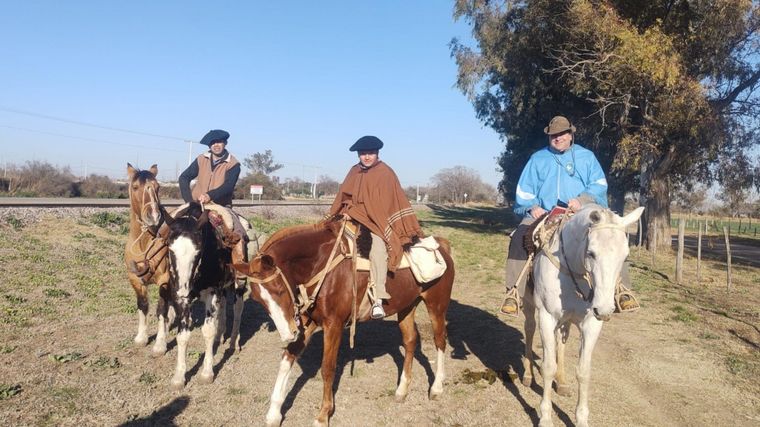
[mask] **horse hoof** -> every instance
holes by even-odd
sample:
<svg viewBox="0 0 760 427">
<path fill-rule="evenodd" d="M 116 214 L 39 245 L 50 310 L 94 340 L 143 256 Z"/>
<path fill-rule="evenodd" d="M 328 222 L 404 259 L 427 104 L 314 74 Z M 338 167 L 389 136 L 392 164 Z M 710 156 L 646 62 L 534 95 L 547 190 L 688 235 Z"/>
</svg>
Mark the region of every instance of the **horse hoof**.
<svg viewBox="0 0 760 427">
<path fill-rule="evenodd" d="M 403 403 L 406 399 L 407 395 L 394 394 L 395 402 L 399 403 Z"/>
<path fill-rule="evenodd" d="M 431 391 L 429 395 L 429 399 L 433 401 L 435 401 L 439 399 L 442 395 L 443 392 L 441 391 Z"/>
<path fill-rule="evenodd" d="M 176 380 L 172 379 L 171 384 L 171 389 L 178 392 L 183 390 L 185 385 L 185 383 L 184 379 L 178 380 Z"/>
<path fill-rule="evenodd" d="M 162 346 L 153 346 L 151 350 L 151 355 L 156 358 L 162 357 L 166 352 L 167 348 L 165 344 Z"/>
<path fill-rule="evenodd" d="M 317 419 L 315 419 L 313 423 L 313 427 L 328 427 L 329 425 L 329 421 L 321 421 Z"/>
<path fill-rule="evenodd" d="M 529 387 L 531 386 L 533 381 L 533 377 L 531 376 L 526 376 L 528 375 L 524 376 L 522 380 L 522 384 L 527 387 Z"/>
<path fill-rule="evenodd" d="M 134 342 L 136 346 L 141 347 L 143 347 L 147 345 L 148 341 L 148 335 L 142 336 L 137 335 L 134 339 Z"/>
<path fill-rule="evenodd" d="M 268 415 L 266 419 L 265 422 L 266 427 L 278 427 L 281 425 L 282 417 L 281 415 L 277 415 L 279 416 L 274 416 L 270 418 Z"/>
<path fill-rule="evenodd" d="M 556 389 L 556 393 L 561 396 L 565 397 L 570 396 L 571 393 L 570 386 L 566 384 L 562 384 L 564 385 L 557 385 Z"/>
<path fill-rule="evenodd" d="M 199 378 L 199 383 L 207 385 L 208 384 L 212 384 L 214 380 L 214 374 L 208 375 L 201 374 Z"/>
</svg>

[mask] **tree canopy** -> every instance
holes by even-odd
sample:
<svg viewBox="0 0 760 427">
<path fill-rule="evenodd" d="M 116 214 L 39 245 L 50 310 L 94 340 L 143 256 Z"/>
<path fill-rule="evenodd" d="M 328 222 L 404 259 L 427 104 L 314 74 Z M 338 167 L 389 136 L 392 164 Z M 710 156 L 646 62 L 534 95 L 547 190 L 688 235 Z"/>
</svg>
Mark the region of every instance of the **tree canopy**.
<svg viewBox="0 0 760 427">
<path fill-rule="evenodd" d="M 756 91 L 760 77 L 759 11 L 757 3 L 747 0 L 655 1 L 549 0 L 521 1 L 456 0 L 454 16 L 471 23 L 478 50 L 453 40 L 450 47 L 459 67 L 457 86 L 472 100 L 478 117 L 502 135 L 506 146 L 498 162 L 505 173 L 499 189 L 512 201 L 518 177 L 530 154 L 547 143 L 541 129 L 556 114 L 565 115 L 578 126 L 577 141 L 595 151 L 608 176 L 612 209 L 622 210 L 625 192 L 638 191 L 646 208 L 645 229 L 650 229 L 656 219 L 661 229 L 669 224 L 671 183 L 723 180 L 717 165 L 746 154 L 754 146 L 760 105 Z M 666 244 L 667 233 L 658 233 Z"/>
</svg>

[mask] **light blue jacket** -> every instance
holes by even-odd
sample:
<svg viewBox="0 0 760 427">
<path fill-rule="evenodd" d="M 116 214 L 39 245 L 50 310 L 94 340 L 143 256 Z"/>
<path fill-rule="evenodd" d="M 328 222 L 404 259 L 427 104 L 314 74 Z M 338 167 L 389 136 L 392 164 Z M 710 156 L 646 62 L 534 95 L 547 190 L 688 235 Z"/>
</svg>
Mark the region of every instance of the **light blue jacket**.
<svg viewBox="0 0 760 427">
<path fill-rule="evenodd" d="M 593 198 L 596 203 L 607 208 L 607 182 L 603 171 L 593 152 L 577 144 L 574 144 L 562 154 L 548 146 L 534 153 L 531 157 L 523 170 L 517 185 L 514 210 L 517 215 L 529 216 L 529 210 L 535 206 L 540 206 L 546 210 L 550 210 L 560 200 L 566 203 L 584 193 Z M 568 172 L 568 164 L 573 164 L 574 174 Z"/>
</svg>

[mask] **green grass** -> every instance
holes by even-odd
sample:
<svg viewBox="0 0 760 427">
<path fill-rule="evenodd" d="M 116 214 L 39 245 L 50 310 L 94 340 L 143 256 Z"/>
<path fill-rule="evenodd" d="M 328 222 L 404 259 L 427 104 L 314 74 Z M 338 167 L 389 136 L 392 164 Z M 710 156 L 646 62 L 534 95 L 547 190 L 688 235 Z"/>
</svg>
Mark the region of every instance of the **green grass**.
<svg viewBox="0 0 760 427">
<path fill-rule="evenodd" d="M 4 400 L 12 397 L 18 394 L 22 391 L 21 385 L 17 384 L 12 385 L 4 384 L 0 384 L 0 400 Z"/>
</svg>

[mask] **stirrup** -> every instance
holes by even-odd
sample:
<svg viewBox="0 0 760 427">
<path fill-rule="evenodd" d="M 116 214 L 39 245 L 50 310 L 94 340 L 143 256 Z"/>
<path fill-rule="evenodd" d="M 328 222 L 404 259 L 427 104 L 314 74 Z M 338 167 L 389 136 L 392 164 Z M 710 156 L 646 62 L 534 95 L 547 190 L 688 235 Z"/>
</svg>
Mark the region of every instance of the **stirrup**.
<svg viewBox="0 0 760 427">
<path fill-rule="evenodd" d="M 632 312 L 636 311 L 640 309 L 640 305 L 638 301 L 631 290 L 623 285 L 622 283 L 618 283 L 618 286 L 616 287 L 615 300 L 616 311 L 621 313 L 626 312 Z"/>
<path fill-rule="evenodd" d="M 518 291 L 516 286 L 507 291 L 504 301 L 501 306 L 500 311 L 502 313 L 514 317 L 518 317 L 520 309 L 520 303 L 521 303 Z"/>
</svg>

